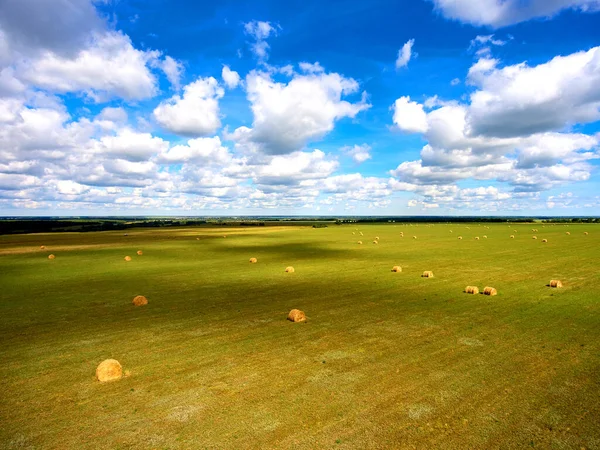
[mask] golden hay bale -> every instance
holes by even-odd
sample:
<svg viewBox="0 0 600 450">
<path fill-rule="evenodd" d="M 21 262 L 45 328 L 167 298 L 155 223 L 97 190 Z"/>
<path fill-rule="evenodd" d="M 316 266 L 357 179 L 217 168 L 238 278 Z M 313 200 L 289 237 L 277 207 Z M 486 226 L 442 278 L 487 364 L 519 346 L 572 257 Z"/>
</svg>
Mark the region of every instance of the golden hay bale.
<svg viewBox="0 0 600 450">
<path fill-rule="evenodd" d="M 55 259 L 55 255 L 54 254 L 50 254 L 49 256 L 48 254 L 48 259 L 52 260 Z"/>
<path fill-rule="evenodd" d="M 497 291 L 495 288 L 491 287 L 485 287 L 483 293 L 486 295 L 493 296 L 497 295 Z"/>
<path fill-rule="evenodd" d="M 43 250 L 47 248 L 43 245 L 39 247 L 41 248 L 39 249 Z"/>
<path fill-rule="evenodd" d="M 363 236 L 363 232 L 358 233 L 361 235 L 359 236 Z"/>
<path fill-rule="evenodd" d="M 532 239 L 536 240 L 537 238 L 537 236 L 532 236 Z"/>
<path fill-rule="evenodd" d="M 486 239 L 487 239 L 487 235 L 483 235 L 483 238 Z"/>
<path fill-rule="evenodd" d="M 352 232 L 352 235 L 355 235 L 355 232 Z"/>
<path fill-rule="evenodd" d="M 196 240 L 201 240 L 198 238 L 196 238 Z"/>
<path fill-rule="evenodd" d="M 304 312 L 300 310 L 296 309 L 292 309 L 289 313 L 287 319 L 293 322 L 302 322 L 306 321 L 306 317 Z"/>
<path fill-rule="evenodd" d="M 513 230 L 514 233 L 517 233 L 517 230 Z"/>
<path fill-rule="evenodd" d="M 417 236 L 413 236 L 413 239 L 417 239 Z"/>
<path fill-rule="evenodd" d="M 422 277 L 429 278 L 433 278 L 434 276 L 432 271 L 424 271 L 422 275 Z"/>
<path fill-rule="evenodd" d="M 567 231 L 566 234 L 566 235 L 570 235 L 571 233 Z"/>
<path fill-rule="evenodd" d="M 551 280 L 550 283 L 550 287 L 555 288 L 562 288 L 563 286 L 562 282 L 559 280 Z"/>
<path fill-rule="evenodd" d="M 588 232 L 584 232 L 584 235 L 588 235 Z"/>
<path fill-rule="evenodd" d="M 291 273 L 295 272 L 295 270 L 292 266 L 288 266 L 287 268 L 286 266 L 285 272 L 287 273 Z"/>
<path fill-rule="evenodd" d="M 402 272 L 402 268 L 399 266 L 395 266 L 392 268 L 392 272 Z"/>
<path fill-rule="evenodd" d="M 130 261 L 133 259 L 129 256 L 126 256 L 124 259 L 124 260 L 129 262 Z"/>
<path fill-rule="evenodd" d="M 148 301 L 146 297 L 141 295 L 137 295 L 139 296 L 134 297 L 132 301 L 133 305 L 137 306 L 141 306 L 149 304 L 148 303 Z"/>
<path fill-rule="evenodd" d="M 249 259 L 249 262 L 252 263 L 257 263 L 257 258 L 253 257 Z"/>
<path fill-rule="evenodd" d="M 96 370 L 96 377 L 98 381 L 103 382 L 111 381 L 116 380 L 122 378 L 122 366 L 117 360 L 113 359 L 107 359 L 99 364 Z"/>
<path fill-rule="evenodd" d="M 375 240 L 379 240 L 380 239 L 377 235 L 375 238 Z"/>
<path fill-rule="evenodd" d="M 458 236 L 458 240 L 462 240 L 463 239 L 462 236 Z"/>
<path fill-rule="evenodd" d="M 465 288 L 465 292 L 469 294 L 478 294 L 479 292 L 479 290 L 477 286 L 468 286 Z"/>
<path fill-rule="evenodd" d="M 453 233 L 453 231 L 451 230 L 448 231 L 451 233 Z"/>
<path fill-rule="evenodd" d="M 373 244 L 378 244 L 378 242 L 379 241 L 375 240 L 374 239 Z"/>
<path fill-rule="evenodd" d="M 139 256 L 143 255 L 143 251 L 139 250 L 136 252 L 138 256 Z"/>
<path fill-rule="evenodd" d="M 514 239 L 514 235 L 510 235 L 510 238 L 513 239 Z"/>
<path fill-rule="evenodd" d="M 542 243 L 546 243 L 549 241 L 547 239 L 543 239 L 542 242 Z"/>
<path fill-rule="evenodd" d="M 223 238 L 227 238 L 226 234 L 225 236 L 224 234 Z"/>
<path fill-rule="evenodd" d="M 475 240 L 479 240 L 481 239 L 477 236 L 476 238 L 475 236 Z"/>
<path fill-rule="evenodd" d="M 364 243 L 362 241 L 358 241 L 358 244 L 361 245 Z"/>
</svg>

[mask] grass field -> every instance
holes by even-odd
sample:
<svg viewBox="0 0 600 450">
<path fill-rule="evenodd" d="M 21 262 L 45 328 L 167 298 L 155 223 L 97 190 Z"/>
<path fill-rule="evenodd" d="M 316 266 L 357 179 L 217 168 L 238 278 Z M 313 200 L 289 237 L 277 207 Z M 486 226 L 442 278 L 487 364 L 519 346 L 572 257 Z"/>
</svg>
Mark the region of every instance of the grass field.
<svg viewBox="0 0 600 450">
<path fill-rule="evenodd" d="M 299 227 L 149 229 L 118 232 L 0 236 L 0 447 L 10 449 L 147 449 L 344 449 L 445 448 L 449 449 L 600 448 L 600 225 L 545 225 L 541 224 L 501 224 L 371 225 L 347 225 L 318 229 Z M 119 360 L 129 375 L 118 381 L 100 384 L 94 377 L 96 366 L 107 357 Z M 495 286 L 498 296 L 463 294 L 466 285 Z M 305 311 L 308 322 L 293 324 L 285 318 L 292 307 Z M 130 300 L 139 293 L 148 297 L 149 305 L 135 308 Z M 551 279 L 561 279 L 565 287 L 556 290 L 546 286 Z M 424 270 L 434 271 L 432 280 L 420 277 Z M 402 273 L 391 273 L 393 265 L 401 265 Z M 283 273 L 290 264 L 296 273 Z"/>
</svg>

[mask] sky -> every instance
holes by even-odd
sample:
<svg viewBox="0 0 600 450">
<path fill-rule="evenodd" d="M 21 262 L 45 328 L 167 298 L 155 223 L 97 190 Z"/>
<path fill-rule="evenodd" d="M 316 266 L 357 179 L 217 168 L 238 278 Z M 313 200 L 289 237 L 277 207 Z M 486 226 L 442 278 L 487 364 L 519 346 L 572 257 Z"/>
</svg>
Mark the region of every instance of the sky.
<svg viewBox="0 0 600 450">
<path fill-rule="evenodd" d="M 230 0 L 0 0 L 0 216 L 228 215 L 452 215 L 513 216 L 517 215 L 600 216 L 600 0 L 287 0 L 236 1 Z"/>
</svg>

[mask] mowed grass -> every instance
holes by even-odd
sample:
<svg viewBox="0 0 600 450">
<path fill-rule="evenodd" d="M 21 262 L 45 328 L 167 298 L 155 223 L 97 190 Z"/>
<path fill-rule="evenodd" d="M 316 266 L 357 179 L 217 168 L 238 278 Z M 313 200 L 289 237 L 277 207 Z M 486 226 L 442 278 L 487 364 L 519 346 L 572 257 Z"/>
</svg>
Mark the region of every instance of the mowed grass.
<svg viewBox="0 0 600 450">
<path fill-rule="evenodd" d="M 320 230 L 306 227 L 143 229 L 120 232 L 0 236 L 0 448 L 87 449 L 155 448 L 159 449 L 484 448 L 600 448 L 600 225 L 421 224 L 417 225 L 334 225 Z M 107 357 L 119 360 L 129 375 L 116 382 L 100 383 L 94 379 L 95 367 Z M 463 294 L 466 285 L 496 287 L 497 297 Z M 309 321 L 295 324 L 285 319 L 292 307 L 304 310 Z M 149 298 L 148 306 L 134 307 L 130 300 L 139 293 Z M 555 290 L 547 286 L 551 279 L 561 279 L 565 288 Z M 424 270 L 434 271 L 434 279 L 420 278 Z M 393 265 L 401 265 L 402 273 L 391 273 Z M 296 273 L 283 273 L 290 264 Z"/>
</svg>

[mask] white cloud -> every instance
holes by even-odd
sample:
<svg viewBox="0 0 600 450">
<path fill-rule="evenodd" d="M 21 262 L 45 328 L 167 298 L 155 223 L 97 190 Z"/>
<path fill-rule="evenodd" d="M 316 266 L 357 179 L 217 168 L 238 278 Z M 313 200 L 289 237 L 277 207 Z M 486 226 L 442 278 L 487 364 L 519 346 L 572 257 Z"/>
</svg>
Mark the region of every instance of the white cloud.
<svg viewBox="0 0 600 450">
<path fill-rule="evenodd" d="M 159 63 L 160 67 L 175 90 L 180 90 L 180 83 L 184 68 L 183 64 L 170 56 L 166 56 L 164 60 Z"/>
<path fill-rule="evenodd" d="M 469 120 L 474 133 L 501 137 L 516 136 L 560 129 L 571 124 L 593 122 L 600 119 L 600 46 L 566 56 L 558 56 L 546 63 L 531 67 L 524 63 L 498 68 L 498 60 L 479 60 L 469 71 L 469 81 L 478 88 L 470 97 Z"/>
<path fill-rule="evenodd" d="M 396 100 L 393 106 L 394 113 L 393 116 L 393 123 L 401 130 L 410 133 L 423 133 L 428 130 L 427 117 L 422 105 L 416 102 L 410 101 L 410 97 L 406 96 Z"/>
<path fill-rule="evenodd" d="M 165 151 L 159 157 L 159 162 L 174 164 L 186 162 L 193 162 L 197 164 L 201 163 L 205 165 L 210 165 L 218 163 L 225 163 L 231 159 L 227 148 L 223 147 L 219 137 L 212 137 L 210 138 L 197 138 L 188 141 L 187 145 L 176 145 Z"/>
<path fill-rule="evenodd" d="M 405 43 L 401 49 L 399 50 L 395 65 L 396 69 L 399 69 L 407 66 L 411 58 L 412 54 L 412 48 L 414 44 L 414 38 Z"/>
<path fill-rule="evenodd" d="M 233 89 L 237 87 L 240 83 L 240 77 L 238 72 L 230 70 L 230 66 L 224 65 L 222 71 L 222 78 L 225 84 L 229 89 Z"/>
<path fill-rule="evenodd" d="M 153 156 L 166 151 L 169 145 L 167 142 L 158 137 L 155 137 L 148 133 L 140 133 L 127 129 L 122 129 L 117 136 L 106 136 L 101 138 L 94 150 L 102 155 L 107 155 L 132 162 L 139 162 L 148 160 Z"/>
<path fill-rule="evenodd" d="M 245 33 L 253 38 L 255 42 L 251 44 L 251 49 L 260 61 L 268 60 L 268 51 L 270 47 L 266 40 L 268 38 L 272 35 L 276 36 L 279 28 L 279 26 L 273 26 L 270 22 L 258 21 L 254 20 L 244 24 L 244 29 Z"/>
<path fill-rule="evenodd" d="M 512 25 L 521 22 L 536 18 L 549 18 L 566 9 L 572 9 L 584 12 L 591 12 L 600 10 L 600 0 L 530 0 L 526 2 L 519 0 L 432 0 L 436 9 L 442 13 L 445 17 L 478 26 L 490 26 L 496 28 Z"/>
<path fill-rule="evenodd" d="M 312 152 L 295 152 L 288 155 L 282 155 L 274 156 L 268 164 L 258 167 L 254 180 L 258 185 L 298 185 L 301 181 L 322 179 L 332 174 L 339 164 L 336 160 L 327 160 L 325 153 L 319 150 L 315 150 Z"/>
<path fill-rule="evenodd" d="M 73 92 L 82 92 L 99 102 L 115 96 L 130 100 L 138 100 L 153 97 L 157 92 L 156 78 L 147 66 L 153 64 L 159 55 L 157 51 L 142 51 L 134 48 L 129 37 L 119 32 L 109 32 L 94 35 L 90 44 L 73 56 L 65 56 L 49 51 L 44 52 L 37 59 L 21 61 L 17 66 L 17 71 L 20 77 L 27 82 L 41 88 L 60 93 Z"/>
<path fill-rule="evenodd" d="M 224 96 L 224 90 L 213 77 L 208 78 L 200 78 L 194 82 L 185 86 L 183 96 L 175 95 L 168 100 L 161 102 L 155 110 L 153 114 L 158 123 L 166 129 L 174 133 L 186 136 L 202 136 L 213 134 L 221 126 L 218 100 Z"/>
<path fill-rule="evenodd" d="M 457 86 L 456 85 L 460 84 L 461 80 L 458 78 L 454 78 L 453 81 L 452 79 L 450 84 L 453 86 Z"/>
<path fill-rule="evenodd" d="M 235 131 L 232 136 L 235 140 L 257 144 L 266 154 L 284 154 L 302 149 L 308 142 L 318 140 L 333 129 L 336 121 L 345 117 L 353 118 L 361 111 L 370 107 L 366 100 L 366 95 L 364 92 L 361 101 L 354 103 L 342 100 L 342 96 L 357 93 L 359 84 L 354 80 L 335 73 L 323 73 L 295 74 L 289 83 L 275 82 L 268 73 L 252 71 L 246 78 L 247 92 L 254 118 L 252 129 L 243 127 Z"/>
<path fill-rule="evenodd" d="M 351 147 L 348 146 L 341 149 L 342 151 L 352 158 L 355 162 L 360 163 L 364 162 L 372 157 L 370 152 L 372 148 L 366 144 L 361 145 L 355 145 Z"/>
</svg>

